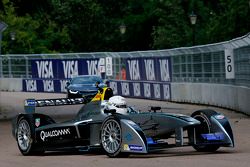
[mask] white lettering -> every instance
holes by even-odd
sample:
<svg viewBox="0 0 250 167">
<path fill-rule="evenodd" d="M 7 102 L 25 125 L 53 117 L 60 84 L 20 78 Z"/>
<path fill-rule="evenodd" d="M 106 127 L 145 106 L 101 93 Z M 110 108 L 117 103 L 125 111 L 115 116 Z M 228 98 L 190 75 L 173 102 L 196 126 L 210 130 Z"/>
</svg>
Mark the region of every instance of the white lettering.
<svg viewBox="0 0 250 167">
<path fill-rule="evenodd" d="M 154 92 L 154 97 L 158 99 L 160 99 L 161 95 L 160 90 L 160 84 L 153 84 Z"/>
<path fill-rule="evenodd" d="M 160 66 L 161 80 L 162 81 L 170 81 L 169 65 L 169 61 L 165 59 L 161 60 L 159 60 Z"/>
<path fill-rule="evenodd" d="M 163 85 L 163 98 L 166 100 L 170 100 L 170 90 L 169 85 Z"/>
<path fill-rule="evenodd" d="M 121 83 L 122 93 L 122 95 L 129 96 L 130 94 L 129 87 L 129 83 Z"/>
<path fill-rule="evenodd" d="M 116 95 L 118 94 L 117 82 L 110 82 L 110 87 L 113 91 L 113 94 Z"/>
<path fill-rule="evenodd" d="M 234 61 L 234 56 L 233 49 L 225 49 L 225 65 L 226 79 L 234 79 L 235 77 Z"/>
<path fill-rule="evenodd" d="M 144 60 L 146 73 L 146 79 L 149 80 L 155 80 L 155 75 L 154 64 L 154 60 L 152 59 L 148 59 L 150 60 Z"/>
<path fill-rule="evenodd" d="M 36 80 L 25 80 L 26 84 L 26 90 L 32 92 L 36 92 L 37 90 L 37 84 Z"/>
<path fill-rule="evenodd" d="M 38 72 L 38 77 L 41 78 L 54 78 L 53 71 L 52 61 L 36 61 Z"/>
<path fill-rule="evenodd" d="M 98 75 L 98 60 L 89 60 L 87 61 L 88 67 L 88 75 Z"/>
<path fill-rule="evenodd" d="M 66 83 L 69 81 L 65 80 L 60 80 L 61 93 L 62 92 L 66 92 L 66 89 L 65 89 L 67 85 Z"/>
<path fill-rule="evenodd" d="M 54 85 L 53 80 L 43 80 L 44 93 L 45 92 L 54 92 Z"/>
<path fill-rule="evenodd" d="M 144 85 L 144 97 L 149 98 L 151 97 L 151 90 L 150 85 L 151 84 L 147 83 L 142 84 Z"/>
<path fill-rule="evenodd" d="M 77 76 L 78 74 L 78 61 L 62 61 L 63 65 L 64 75 L 65 78 L 72 78 L 73 76 Z"/>
<path fill-rule="evenodd" d="M 40 133 L 40 137 L 44 142 L 46 138 L 51 137 L 61 136 L 71 134 L 70 131 L 69 127 L 68 129 L 62 129 L 58 130 L 46 131 L 48 132 L 44 131 L 41 131 Z"/>
<path fill-rule="evenodd" d="M 133 80 L 140 80 L 140 76 L 139 65 L 139 61 L 137 60 L 128 60 L 129 69 L 130 79 Z"/>
<path fill-rule="evenodd" d="M 140 83 L 133 83 L 134 96 L 141 96 Z"/>
</svg>

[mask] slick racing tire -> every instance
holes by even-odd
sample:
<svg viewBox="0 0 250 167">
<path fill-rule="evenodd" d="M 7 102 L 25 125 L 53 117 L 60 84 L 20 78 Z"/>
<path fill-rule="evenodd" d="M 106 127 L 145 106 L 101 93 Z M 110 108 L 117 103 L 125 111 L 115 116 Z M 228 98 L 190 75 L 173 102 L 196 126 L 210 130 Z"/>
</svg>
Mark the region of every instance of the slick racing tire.
<svg viewBox="0 0 250 167">
<path fill-rule="evenodd" d="M 210 117 L 217 114 L 218 113 L 212 110 L 206 109 L 204 110 L 199 110 L 193 113 L 191 116 L 192 117 L 201 122 L 201 124 L 195 128 L 195 135 L 197 139 L 197 140 L 202 141 L 202 137 L 201 134 L 206 134 L 211 132 L 211 124 Z M 201 152 L 214 152 L 219 149 L 220 146 L 218 145 L 210 145 L 212 144 L 206 145 L 202 145 L 197 144 L 199 145 L 193 145 L 193 148 L 198 151 Z"/>
<path fill-rule="evenodd" d="M 102 147 L 106 154 L 110 157 L 126 157 L 129 155 L 121 152 L 122 144 L 122 130 L 121 126 L 120 121 L 119 119 L 112 115 L 113 116 L 109 116 L 103 123 L 101 127 L 101 143 Z"/>
<path fill-rule="evenodd" d="M 45 151 L 41 150 L 40 150 L 36 147 L 34 137 L 35 139 L 35 129 L 34 120 L 33 122 L 31 116 L 25 115 L 27 116 L 23 116 L 18 120 L 17 125 L 16 138 L 19 150 L 24 155 L 36 155 L 41 154 Z"/>
</svg>

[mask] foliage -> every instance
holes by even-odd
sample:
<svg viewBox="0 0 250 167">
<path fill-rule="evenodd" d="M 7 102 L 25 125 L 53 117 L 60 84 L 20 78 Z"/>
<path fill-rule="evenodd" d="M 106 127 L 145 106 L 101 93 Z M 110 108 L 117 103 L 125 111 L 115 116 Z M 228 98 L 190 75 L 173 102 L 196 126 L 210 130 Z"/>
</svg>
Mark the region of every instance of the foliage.
<svg viewBox="0 0 250 167">
<path fill-rule="evenodd" d="M 66 0 L 2 0 L 0 4 L 0 20 L 8 24 L 8 28 L 3 32 L 2 53 L 7 54 L 67 52 L 87 52 L 110 51 L 128 51 L 139 50 L 162 49 L 188 46 L 192 46 L 193 27 L 195 31 L 195 45 L 206 44 L 228 40 L 248 33 L 250 29 L 250 8 L 248 0 L 144 0 Z M 189 15 L 192 11 L 197 15 L 197 23 L 194 27 L 190 24 Z M 122 24 L 126 24 L 126 34 L 121 34 L 118 27 Z M 11 40 L 10 35 L 11 32 L 15 32 L 15 40 Z"/>
</svg>

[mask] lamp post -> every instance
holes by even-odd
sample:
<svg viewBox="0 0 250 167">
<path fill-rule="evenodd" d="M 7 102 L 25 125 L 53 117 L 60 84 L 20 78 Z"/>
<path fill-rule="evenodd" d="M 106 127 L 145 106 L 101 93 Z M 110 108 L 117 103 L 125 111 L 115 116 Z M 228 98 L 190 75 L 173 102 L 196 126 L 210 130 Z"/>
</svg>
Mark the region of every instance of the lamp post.
<svg viewBox="0 0 250 167">
<path fill-rule="evenodd" d="M 13 46 L 15 45 L 13 45 L 16 38 L 16 33 L 14 32 L 10 32 L 11 44 L 11 55 L 13 52 Z"/>
<path fill-rule="evenodd" d="M 123 24 L 119 26 L 120 32 L 122 35 L 125 34 L 126 30 L 126 25 Z"/>
<path fill-rule="evenodd" d="M 189 16 L 191 24 L 192 24 L 192 30 L 193 30 L 192 34 L 193 32 L 192 37 L 193 35 L 192 39 L 193 37 L 192 41 L 192 44 L 194 47 L 195 43 L 195 25 L 197 20 L 197 16 L 196 13 L 195 15 L 193 11 Z"/>
<path fill-rule="evenodd" d="M 1 21 L 0 22 L 0 78 L 4 77 L 3 76 L 3 68 L 2 59 L 1 48 L 2 36 L 2 32 L 6 29 L 8 25 L 5 23 Z"/>
<path fill-rule="evenodd" d="M 120 32 L 122 36 L 121 39 L 122 48 L 121 46 L 122 50 L 124 50 L 124 35 L 126 32 L 126 25 L 125 24 L 121 24 L 119 27 Z"/>
</svg>

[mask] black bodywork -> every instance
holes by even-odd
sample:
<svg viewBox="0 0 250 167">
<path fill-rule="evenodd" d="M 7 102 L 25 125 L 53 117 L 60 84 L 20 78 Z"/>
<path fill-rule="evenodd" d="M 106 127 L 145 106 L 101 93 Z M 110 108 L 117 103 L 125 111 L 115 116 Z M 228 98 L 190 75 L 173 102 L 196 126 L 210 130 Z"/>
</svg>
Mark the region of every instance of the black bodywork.
<svg viewBox="0 0 250 167">
<path fill-rule="evenodd" d="M 230 147 L 234 146 L 233 134 L 229 123 L 226 117 L 214 111 L 208 109 L 196 111 L 190 116 L 178 114 L 166 113 L 158 111 L 160 107 L 152 108 L 152 112 L 138 112 L 132 108 L 128 108 L 128 115 L 122 115 L 110 110 L 105 109 L 102 101 L 96 101 L 85 104 L 84 98 L 68 99 L 32 100 L 26 100 L 26 108 L 27 114 L 19 114 L 13 121 L 13 135 L 16 139 L 20 150 L 24 155 L 28 155 L 39 152 L 72 149 L 87 151 L 93 148 L 98 148 L 104 150 L 109 157 L 116 157 L 120 155 L 128 155 L 134 153 L 147 153 L 152 150 L 172 147 L 185 146 L 192 146 L 198 151 L 214 151 L 223 146 Z M 75 104 L 84 105 L 73 120 L 60 123 L 56 123 L 53 119 L 46 115 L 34 113 L 34 107 L 66 105 L 72 105 Z M 24 137 L 17 137 L 22 135 L 22 127 L 19 123 L 26 119 L 31 130 L 29 140 Z M 29 141 L 30 146 L 27 150 L 20 147 L 23 141 Z M 105 131 L 109 130 L 111 125 L 115 127 L 116 122 L 118 129 L 107 134 Z M 105 144 L 105 140 L 110 140 L 111 144 Z M 175 139 L 172 143 L 168 139 Z M 117 139 L 116 144 L 113 139 Z"/>
</svg>

